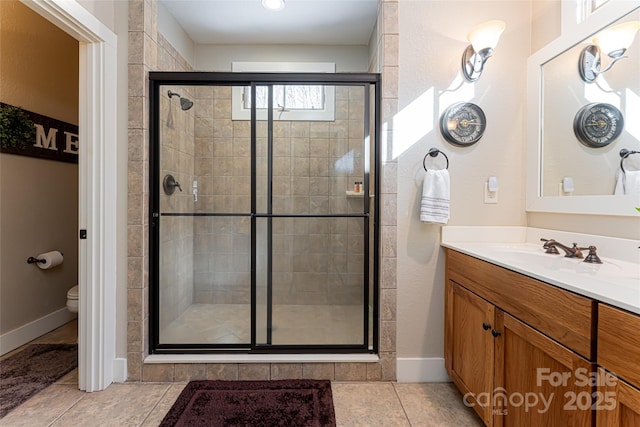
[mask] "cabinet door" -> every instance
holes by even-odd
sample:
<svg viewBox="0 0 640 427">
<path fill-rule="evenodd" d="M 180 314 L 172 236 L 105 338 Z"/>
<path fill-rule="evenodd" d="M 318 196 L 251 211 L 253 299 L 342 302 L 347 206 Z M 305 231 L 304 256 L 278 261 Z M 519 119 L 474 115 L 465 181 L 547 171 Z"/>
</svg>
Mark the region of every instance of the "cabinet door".
<svg viewBox="0 0 640 427">
<path fill-rule="evenodd" d="M 449 279 L 446 286 L 445 305 L 445 362 L 448 374 L 463 394 L 465 399 L 465 404 L 472 406 L 485 423 L 490 426 L 492 422 L 491 409 L 491 397 L 493 386 L 494 360 L 494 345 L 491 333 L 494 317 L 494 306 Z"/>
<path fill-rule="evenodd" d="M 598 387 L 596 413 L 596 426 L 601 427 L 619 427 L 640 426 L 640 391 L 626 382 L 610 374 L 600 367 L 598 370 Z"/>
<path fill-rule="evenodd" d="M 640 347 L 640 316 L 601 303 L 598 309 L 598 331 L 597 338 L 598 346 L 597 363 L 636 387 L 640 387 L 640 359 L 637 355 Z"/>
<path fill-rule="evenodd" d="M 591 426 L 592 392 L 596 386 L 593 378 L 594 366 L 586 360 L 570 350 L 500 310 L 496 310 L 496 329 L 500 334 L 496 340 L 496 387 L 494 391 L 494 426 Z"/>
</svg>

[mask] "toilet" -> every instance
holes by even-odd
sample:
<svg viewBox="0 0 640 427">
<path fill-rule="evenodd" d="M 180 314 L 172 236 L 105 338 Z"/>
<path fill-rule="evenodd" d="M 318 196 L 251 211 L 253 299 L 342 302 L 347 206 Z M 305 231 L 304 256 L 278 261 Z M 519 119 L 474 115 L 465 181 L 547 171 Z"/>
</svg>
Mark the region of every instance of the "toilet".
<svg viewBox="0 0 640 427">
<path fill-rule="evenodd" d="M 68 290 L 67 295 L 67 301 L 66 305 L 69 311 L 73 313 L 77 313 L 78 311 L 78 285 L 74 286 Z"/>
</svg>

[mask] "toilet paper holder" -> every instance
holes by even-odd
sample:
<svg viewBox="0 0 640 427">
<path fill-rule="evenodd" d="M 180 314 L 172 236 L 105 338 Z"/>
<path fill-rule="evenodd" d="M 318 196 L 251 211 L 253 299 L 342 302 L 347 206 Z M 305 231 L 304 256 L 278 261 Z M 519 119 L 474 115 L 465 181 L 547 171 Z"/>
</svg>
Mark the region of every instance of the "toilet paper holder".
<svg viewBox="0 0 640 427">
<path fill-rule="evenodd" d="M 40 259 L 31 256 L 27 259 L 27 263 L 29 264 L 40 263 L 46 263 L 46 260 L 44 259 Z M 63 253 L 60 254 L 64 255 Z"/>
</svg>

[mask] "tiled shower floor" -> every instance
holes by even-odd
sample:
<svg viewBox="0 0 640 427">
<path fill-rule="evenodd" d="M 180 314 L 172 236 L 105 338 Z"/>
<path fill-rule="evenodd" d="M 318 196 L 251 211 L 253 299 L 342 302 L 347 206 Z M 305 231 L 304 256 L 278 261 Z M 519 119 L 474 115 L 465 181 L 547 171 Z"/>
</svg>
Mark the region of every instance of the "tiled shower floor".
<svg viewBox="0 0 640 427">
<path fill-rule="evenodd" d="M 358 305 L 274 305 L 273 313 L 272 343 L 277 345 L 294 344 L 362 344 L 363 318 L 363 307 Z M 250 343 L 250 325 L 251 319 L 250 304 L 193 304 L 184 313 L 161 331 L 160 342 L 166 344 L 206 343 L 211 344 L 231 344 Z M 266 312 L 264 307 L 257 307 L 258 324 L 266 325 Z M 266 333 L 263 327 L 257 329 L 257 343 L 265 342 Z"/>
</svg>

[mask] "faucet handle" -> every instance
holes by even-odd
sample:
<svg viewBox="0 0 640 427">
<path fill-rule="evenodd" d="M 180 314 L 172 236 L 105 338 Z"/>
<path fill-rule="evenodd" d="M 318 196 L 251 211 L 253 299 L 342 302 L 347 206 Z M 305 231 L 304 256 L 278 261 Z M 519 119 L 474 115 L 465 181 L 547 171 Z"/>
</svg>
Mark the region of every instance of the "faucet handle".
<svg viewBox="0 0 640 427">
<path fill-rule="evenodd" d="M 587 250 L 588 248 L 589 252 L 588 255 L 585 257 L 584 262 L 588 263 L 592 263 L 601 264 L 603 263 L 596 253 L 597 247 L 593 245 L 588 246 L 590 247 L 584 248 L 578 248 L 582 250 Z"/>
<path fill-rule="evenodd" d="M 578 247 L 577 243 L 573 242 L 575 243 L 572 243 L 572 248 L 574 252 L 574 256 L 573 257 L 582 259 L 584 257 L 581 251 L 583 250 L 587 250 L 589 248 L 582 247 Z"/>
</svg>

